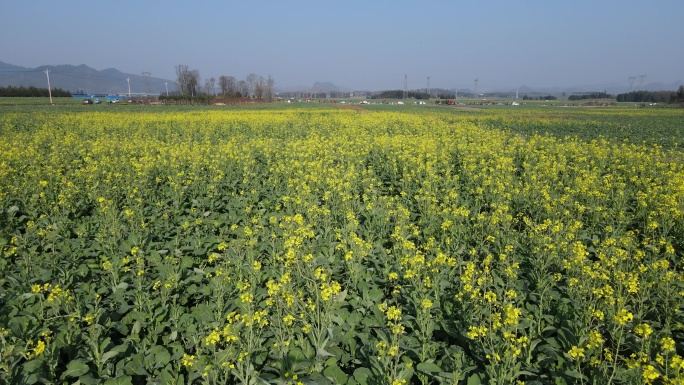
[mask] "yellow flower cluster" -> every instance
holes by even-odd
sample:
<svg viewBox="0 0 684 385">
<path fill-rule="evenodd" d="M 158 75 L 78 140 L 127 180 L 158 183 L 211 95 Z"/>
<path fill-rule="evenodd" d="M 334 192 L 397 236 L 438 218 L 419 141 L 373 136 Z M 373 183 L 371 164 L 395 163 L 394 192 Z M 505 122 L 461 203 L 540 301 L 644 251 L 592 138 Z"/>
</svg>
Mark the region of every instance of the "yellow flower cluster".
<svg viewBox="0 0 684 385">
<path fill-rule="evenodd" d="M 405 329 L 404 325 L 401 324 L 402 318 L 402 312 L 400 307 L 394 306 L 389 306 L 385 303 L 381 303 L 378 307 L 384 314 L 387 320 L 387 326 L 391 329 L 392 334 L 396 335 L 400 335 L 404 333 Z"/>
<path fill-rule="evenodd" d="M 652 328 L 647 324 L 643 323 L 641 323 L 634 327 L 634 332 L 638 335 L 644 338 L 648 338 L 653 332 Z"/>
<path fill-rule="evenodd" d="M 486 326 L 473 326 L 471 325 L 468 332 L 467 333 L 468 338 L 473 339 L 486 336 L 488 329 Z"/>
<path fill-rule="evenodd" d="M 45 350 L 46 346 L 46 342 L 42 340 L 38 340 L 34 345 L 33 341 L 28 341 L 27 348 L 31 349 L 25 353 L 27 359 L 33 359 L 42 354 Z"/>
<path fill-rule="evenodd" d="M 53 285 L 46 300 L 46 304 L 53 304 L 59 302 L 67 302 L 72 300 L 73 298 L 70 290 L 65 290 L 59 285 Z"/>
<path fill-rule="evenodd" d="M 185 353 L 184 352 L 182 359 L 181 358 L 181 363 L 184 367 L 188 368 L 192 368 L 195 362 L 196 358 L 196 356 L 194 355 L 189 355 Z"/>
<path fill-rule="evenodd" d="M 582 348 L 577 346 L 573 346 L 568 353 L 573 359 L 578 360 L 585 358 L 585 350 Z"/>
<path fill-rule="evenodd" d="M 614 318 L 617 323 L 622 326 L 626 325 L 627 323 L 632 321 L 633 319 L 633 315 L 632 313 L 625 309 L 621 309 L 615 314 Z"/>
<path fill-rule="evenodd" d="M 325 301 L 329 301 L 331 297 L 339 294 L 341 290 L 341 285 L 335 281 L 329 282 L 323 282 L 320 286 L 321 294 L 321 298 Z"/>
</svg>

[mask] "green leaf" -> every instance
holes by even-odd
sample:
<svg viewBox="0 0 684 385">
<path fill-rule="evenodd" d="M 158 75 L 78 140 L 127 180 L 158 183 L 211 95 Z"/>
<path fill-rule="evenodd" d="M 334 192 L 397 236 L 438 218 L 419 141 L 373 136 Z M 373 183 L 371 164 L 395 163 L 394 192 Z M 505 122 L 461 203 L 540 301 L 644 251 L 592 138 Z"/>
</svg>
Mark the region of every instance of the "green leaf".
<svg viewBox="0 0 684 385">
<path fill-rule="evenodd" d="M 170 353 L 166 350 L 163 351 L 156 354 L 155 355 L 156 363 L 155 367 L 161 367 L 165 366 L 170 362 L 171 358 L 171 357 Z"/>
<path fill-rule="evenodd" d="M 41 366 L 43 365 L 43 361 L 37 359 L 26 362 L 23 366 L 23 375 L 24 383 L 29 384 L 33 384 L 39 382 L 39 374 L 41 370 Z"/>
<path fill-rule="evenodd" d="M 150 353 L 154 355 L 156 355 L 163 352 L 168 352 L 168 350 L 163 346 L 159 345 L 155 345 L 150 349 Z"/>
<path fill-rule="evenodd" d="M 103 354 L 100 358 L 100 362 L 103 363 L 123 352 L 127 349 L 127 344 L 123 344 L 121 345 L 116 346 Z"/>
<path fill-rule="evenodd" d="M 78 382 L 82 385 L 97 385 L 101 383 L 101 381 L 95 378 L 91 375 L 89 374 L 85 374 L 87 375 L 80 376 L 78 380 Z"/>
<path fill-rule="evenodd" d="M 111 338 L 107 337 L 101 342 L 100 347 L 100 351 L 104 351 L 108 349 L 105 348 L 107 348 L 111 341 Z"/>
<path fill-rule="evenodd" d="M 69 377 L 79 377 L 85 374 L 90 370 L 87 364 L 81 359 L 75 359 L 68 363 L 65 371 L 62 376 L 63 379 Z"/>
<path fill-rule="evenodd" d="M 321 358 L 330 357 L 334 357 L 334 354 L 331 353 L 322 348 L 319 348 L 317 351 L 317 357 Z"/>
<path fill-rule="evenodd" d="M 144 357 L 142 353 L 139 353 L 132 356 L 130 360 L 124 367 L 124 369 L 127 374 L 142 375 L 147 375 L 148 373 L 144 368 Z"/>
<path fill-rule="evenodd" d="M 114 357 L 119 354 L 119 351 L 114 350 L 110 350 L 102 355 L 100 358 L 100 362 L 103 363 L 104 363 L 109 360 L 109 359 Z"/>
<path fill-rule="evenodd" d="M 24 373 L 35 372 L 40 371 L 42 366 L 45 363 L 39 358 L 37 359 L 30 360 L 25 363 L 22 368 Z"/>
<path fill-rule="evenodd" d="M 335 363 L 334 365 L 328 366 L 323 370 L 323 375 L 334 383 L 337 384 L 345 384 L 347 381 L 347 376 Z"/>
<path fill-rule="evenodd" d="M 383 295 L 382 291 L 378 288 L 377 287 L 373 287 L 368 293 L 363 293 L 367 295 L 365 299 L 369 300 L 370 302 L 377 303 L 381 302 Z"/>
<path fill-rule="evenodd" d="M 414 373 L 414 371 L 413 367 L 409 367 L 400 371 L 398 375 L 399 378 L 405 380 L 409 380 L 413 377 Z M 402 357 L 405 358 L 406 358 L 406 356 Z"/>
<path fill-rule="evenodd" d="M 131 336 L 139 334 L 141 329 L 141 324 L 139 321 L 135 321 L 135 322 L 132 327 L 131 330 L 130 334 Z"/>
<path fill-rule="evenodd" d="M 563 373 L 566 375 L 570 377 L 578 379 L 582 379 L 586 377 L 579 372 L 575 370 L 567 370 Z"/>
<path fill-rule="evenodd" d="M 192 267 L 194 263 L 192 258 L 187 256 L 185 256 L 181 258 L 181 267 L 184 269 L 188 269 Z"/>
<path fill-rule="evenodd" d="M 417 365 L 416 368 L 419 371 L 427 374 L 438 373 L 442 371 L 442 369 L 432 361 L 427 361 Z"/>
<path fill-rule="evenodd" d="M 117 290 L 126 290 L 128 287 L 129 286 L 128 283 L 124 282 L 120 282 L 116 287 Z"/>
<path fill-rule="evenodd" d="M 484 376 L 482 373 L 475 373 L 470 376 L 469 376 L 467 381 L 467 385 L 479 385 L 483 384 Z"/>
<path fill-rule="evenodd" d="M 368 378 L 372 376 L 374 374 L 369 370 L 371 369 L 361 367 L 354 370 L 354 379 L 361 385 L 367 385 L 368 383 Z"/>
<path fill-rule="evenodd" d="M 132 382 L 132 377 L 130 376 L 124 376 L 122 377 L 115 378 L 115 379 L 111 378 L 106 381 L 105 381 L 104 385 L 133 385 Z"/>
</svg>

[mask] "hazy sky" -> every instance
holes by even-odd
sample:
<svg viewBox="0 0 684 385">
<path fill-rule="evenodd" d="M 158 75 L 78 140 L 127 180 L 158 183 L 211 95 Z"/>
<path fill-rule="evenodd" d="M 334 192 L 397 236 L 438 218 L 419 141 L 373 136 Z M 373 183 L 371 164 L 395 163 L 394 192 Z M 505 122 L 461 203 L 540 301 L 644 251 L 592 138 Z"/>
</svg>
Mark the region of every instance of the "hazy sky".
<svg viewBox="0 0 684 385">
<path fill-rule="evenodd" d="M 113 67 L 128 73 L 150 72 L 154 76 L 175 80 L 174 65 L 185 64 L 199 71 L 203 78 L 231 75 L 241 80 L 250 73 L 273 76 L 277 86 L 310 86 L 318 80 L 356 89 L 401 89 L 407 73 L 409 88 L 424 88 L 429 75 L 432 87 L 472 87 L 474 79 L 479 79 L 479 89 L 527 86 L 563 86 L 599 84 L 613 82 L 626 84 L 629 76 L 647 75 L 647 81 L 671 82 L 684 79 L 684 0 L 638 1 L 634 0 L 594 1 L 527 0 L 513 1 L 384 0 L 252 1 L 70 0 L 64 1 L 0 0 L 0 61 L 27 67 L 62 64 L 85 64 L 99 70 Z"/>
</svg>

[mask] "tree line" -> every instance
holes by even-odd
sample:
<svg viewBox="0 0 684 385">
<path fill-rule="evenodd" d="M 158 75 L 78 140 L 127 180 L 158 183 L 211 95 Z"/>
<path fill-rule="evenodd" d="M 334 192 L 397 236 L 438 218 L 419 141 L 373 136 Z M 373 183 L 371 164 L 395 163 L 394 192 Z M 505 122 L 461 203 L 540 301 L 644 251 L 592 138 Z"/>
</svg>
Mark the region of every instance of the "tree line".
<svg viewBox="0 0 684 385">
<path fill-rule="evenodd" d="M 47 88 L 39 88 L 32 86 L 28 87 L 18 86 L 20 87 L 8 86 L 6 87 L 0 87 L 0 97 L 49 97 L 50 93 Z M 55 88 L 51 90 L 51 92 L 53 97 L 70 97 L 73 95 L 68 91 L 63 90 L 60 88 Z"/>
<path fill-rule="evenodd" d="M 677 92 L 667 91 L 634 91 L 627 93 L 617 95 L 617 101 L 620 102 L 654 103 L 666 103 L 671 102 L 684 101 L 684 86 L 680 86 Z"/>
<path fill-rule="evenodd" d="M 675 95 L 675 99 L 674 101 L 680 102 L 684 102 L 684 85 L 680 85 L 680 86 L 678 89 L 678 90 Z"/>
<path fill-rule="evenodd" d="M 593 93 L 569 95 L 568 100 L 573 101 L 591 99 L 612 99 L 616 98 L 612 95 L 605 92 L 591 92 Z"/>
<path fill-rule="evenodd" d="M 249 74 L 244 80 L 238 80 L 234 76 L 222 75 L 217 80 L 213 77 L 206 79 L 203 83 L 198 69 L 190 69 L 188 65 L 176 65 L 175 68 L 180 97 L 184 99 L 188 98 L 192 99 L 201 96 L 246 97 L 271 101 L 274 97 L 274 89 L 275 81 L 271 75 L 264 77 L 253 73 Z M 219 93 L 216 93 L 217 89 L 217 84 Z"/>
<path fill-rule="evenodd" d="M 522 99 L 525 100 L 557 100 L 557 97 L 553 96 L 554 95 L 538 96 L 532 96 L 524 95 Z"/>
<path fill-rule="evenodd" d="M 371 96 L 371 99 L 403 99 L 404 91 L 400 90 L 389 90 L 385 91 L 381 91 Z M 407 98 L 419 99 L 419 100 L 423 99 L 426 100 L 430 98 L 430 96 L 427 92 L 413 91 L 407 91 Z"/>
</svg>

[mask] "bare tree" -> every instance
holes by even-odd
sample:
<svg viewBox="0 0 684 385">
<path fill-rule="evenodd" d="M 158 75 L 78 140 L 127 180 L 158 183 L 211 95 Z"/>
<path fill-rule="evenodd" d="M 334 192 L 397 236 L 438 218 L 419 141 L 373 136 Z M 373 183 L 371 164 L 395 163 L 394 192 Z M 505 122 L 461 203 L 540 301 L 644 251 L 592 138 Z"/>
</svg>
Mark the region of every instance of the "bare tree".
<svg viewBox="0 0 684 385">
<path fill-rule="evenodd" d="M 176 65 L 175 67 L 177 79 L 177 82 L 179 86 L 180 95 L 184 95 L 188 94 L 189 66 L 187 65 Z"/>
<path fill-rule="evenodd" d="M 249 96 L 249 92 L 250 90 L 248 85 L 246 81 L 244 80 L 239 80 L 241 81 L 237 82 L 236 89 L 237 93 L 244 97 Z"/>
<path fill-rule="evenodd" d="M 205 94 L 209 95 L 213 95 L 214 94 L 215 82 L 215 78 L 213 77 L 211 77 L 205 81 L 204 90 Z"/>
<path fill-rule="evenodd" d="M 263 99 L 263 98 L 265 91 L 266 83 L 263 77 L 259 76 L 255 83 L 254 88 L 254 96 L 258 99 Z"/>
<path fill-rule="evenodd" d="M 254 74 L 255 73 L 251 73 L 246 77 L 245 82 L 247 83 L 249 96 L 255 96 L 256 92 L 256 87 L 258 80 L 258 75 Z"/>
<path fill-rule="evenodd" d="M 190 70 L 188 65 L 176 65 L 175 70 L 176 68 L 177 81 L 181 95 L 189 95 L 194 97 L 197 93 L 200 83 L 200 74 L 198 70 Z"/>
<path fill-rule="evenodd" d="M 227 93 L 230 95 L 234 95 L 237 91 L 237 80 L 236 78 L 232 76 L 228 76 L 227 79 Z"/>
<path fill-rule="evenodd" d="M 189 71 L 187 84 L 188 84 L 188 92 L 193 98 L 198 93 L 200 86 L 201 79 L 200 75 L 199 70 L 196 69 L 194 70 Z"/>
<path fill-rule="evenodd" d="M 274 88 L 275 82 L 272 76 L 269 73 L 266 83 L 266 97 L 269 102 L 273 101 L 274 92 Z"/>
<path fill-rule="evenodd" d="M 228 81 L 229 83 L 228 76 L 224 75 L 221 75 L 219 78 L 219 86 L 221 93 L 221 95 L 225 96 L 228 92 L 228 86 L 229 88 Z"/>
</svg>

